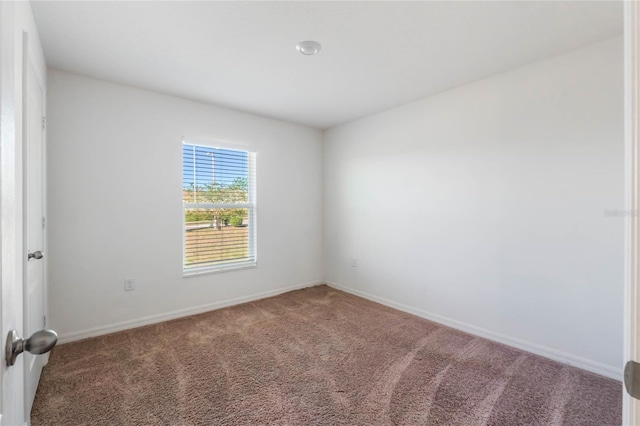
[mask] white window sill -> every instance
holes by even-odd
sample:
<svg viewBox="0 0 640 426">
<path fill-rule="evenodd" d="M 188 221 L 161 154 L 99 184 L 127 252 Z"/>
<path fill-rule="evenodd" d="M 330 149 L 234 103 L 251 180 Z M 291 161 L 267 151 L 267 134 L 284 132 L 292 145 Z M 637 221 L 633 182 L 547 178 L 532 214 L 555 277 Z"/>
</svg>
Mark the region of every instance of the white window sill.
<svg viewBox="0 0 640 426">
<path fill-rule="evenodd" d="M 204 275 L 221 273 L 246 269 L 252 269 L 257 267 L 257 262 L 248 262 L 244 263 L 230 265 L 209 267 L 185 269 L 183 271 L 183 278 L 187 278 Z"/>
</svg>

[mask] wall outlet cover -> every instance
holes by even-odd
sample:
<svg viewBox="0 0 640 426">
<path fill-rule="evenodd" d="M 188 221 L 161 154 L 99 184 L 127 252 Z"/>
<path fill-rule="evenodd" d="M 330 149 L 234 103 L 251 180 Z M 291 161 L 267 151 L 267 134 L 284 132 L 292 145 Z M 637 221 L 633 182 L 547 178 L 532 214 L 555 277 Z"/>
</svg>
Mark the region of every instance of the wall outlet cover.
<svg viewBox="0 0 640 426">
<path fill-rule="evenodd" d="M 135 280 L 130 278 L 126 278 L 124 282 L 124 287 L 125 291 L 130 291 L 135 290 L 136 287 Z"/>
</svg>

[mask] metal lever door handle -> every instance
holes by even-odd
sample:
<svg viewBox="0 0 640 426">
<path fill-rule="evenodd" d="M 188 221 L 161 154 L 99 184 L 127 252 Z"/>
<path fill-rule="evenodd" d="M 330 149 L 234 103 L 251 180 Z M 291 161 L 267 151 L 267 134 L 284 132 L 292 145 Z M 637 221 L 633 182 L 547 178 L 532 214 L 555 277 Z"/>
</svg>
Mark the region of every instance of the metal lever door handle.
<svg viewBox="0 0 640 426">
<path fill-rule="evenodd" d="M 14 365 L 18 355 L 25 351 L 25 350 L 33 354 L 42 354 L 50 351 L 57 344 L 57 334 L 55 331 L 48 329 L 44 329 L 34 333 L 27 339 L 20 338 L 16 330 L 12 330 L 8 333 L 6 345 L 6 362 L 8 367 Z"/>
<path fill-rule="evenodd" d="M 30 260 L 33 258 L 37 260 L 42 259 L 44 255 L 45 254 L 41 251 L 36 251 L 32 253 L 30 252 L 28 252 L 28 260 Z"/>
</svg>

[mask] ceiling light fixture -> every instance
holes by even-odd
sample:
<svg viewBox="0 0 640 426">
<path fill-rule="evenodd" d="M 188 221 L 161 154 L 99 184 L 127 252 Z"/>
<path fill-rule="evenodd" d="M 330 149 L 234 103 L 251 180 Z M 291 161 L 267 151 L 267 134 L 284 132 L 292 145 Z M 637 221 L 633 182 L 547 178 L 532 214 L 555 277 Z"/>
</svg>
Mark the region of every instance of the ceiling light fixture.
<svg viewBox="0 0 640 426">
<path fill-rule="evenodd" d="M 318 42 L 312 41 L 302 41 L 296 45 L 296 49 L 302 54 L 308 56 L 313 55 L 317 53 L 321 50 L 321 46 Z"/>
</svg>

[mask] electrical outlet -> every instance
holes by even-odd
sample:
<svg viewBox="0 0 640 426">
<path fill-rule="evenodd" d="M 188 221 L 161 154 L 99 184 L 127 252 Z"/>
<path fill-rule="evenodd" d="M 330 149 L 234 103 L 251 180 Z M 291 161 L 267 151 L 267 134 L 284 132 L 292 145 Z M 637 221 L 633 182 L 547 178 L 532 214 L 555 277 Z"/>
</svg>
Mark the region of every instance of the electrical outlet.
<svg viewBox="0 0 640 426">
<path fill-rule="evenodd" d="M 358 267 L 358 260 L 356 259 L 352 259 L 352 261 L 351 266 L 354 267 Z"/>
<path fill-rule="evenodd" d="M 124 290 L 126 291 L 130 291 L 135 290 L 136 286 L 135 280 L 131 278 L 126 278 L 124 281 Z"/>
</svg>

